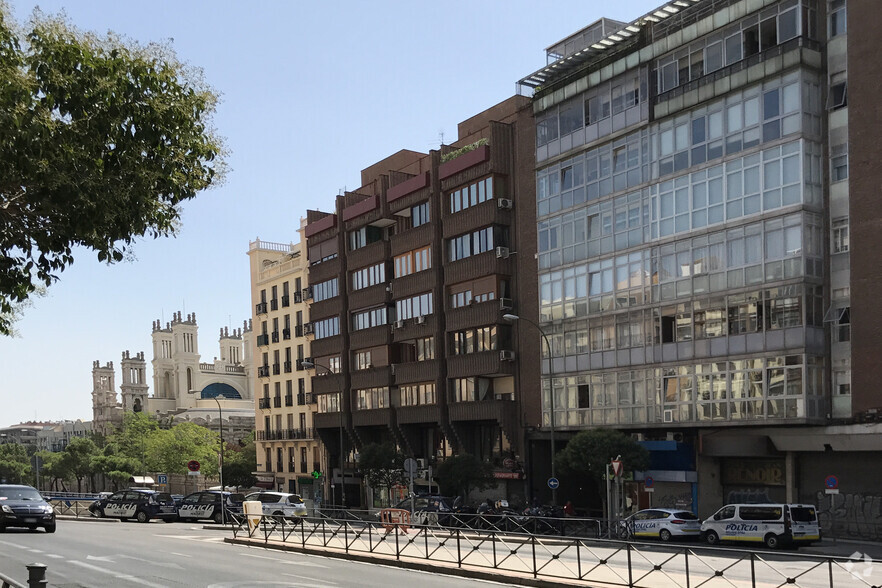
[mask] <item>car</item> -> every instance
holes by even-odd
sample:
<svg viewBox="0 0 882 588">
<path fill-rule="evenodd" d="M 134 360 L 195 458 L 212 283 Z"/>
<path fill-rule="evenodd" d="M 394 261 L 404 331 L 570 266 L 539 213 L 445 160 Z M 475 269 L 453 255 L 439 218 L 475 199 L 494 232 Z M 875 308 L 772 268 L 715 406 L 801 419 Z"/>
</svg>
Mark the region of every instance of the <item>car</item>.
<svg viewBox="0 0 882 588">
<path fill-rule="evenodd" d="M 724 506 L 701 524 L 701 534 L 708 544 L 715 545 L 723 541 L 751 543 L 763 543 L 772 550 L 786 545 L 808 545 L 821 539 L 816 507 L 810 504 L 730 504 Z"/>
<path fill-rule="evenodd" d="M 244 498 L 242 494 L 227 492 L 222 492 L 218 490 L 208 490 L 191 493 L 183 498 L 178 508 L 178 519 L 184 521 L 211 520 L 218 524 L 230 519 L 230 513 L 237 514 L 242 513 L 242 505 Z M 221 509 L 222 495 L 226 513 L 226 517 Z"/>
<path fill-rule="evenodd" d="M 657 538 L 663 541 L 669 541 L 675 538 L 699 538 L 701 531 L 701 520 L 692 512 L 681 509 L 657 508 L 652 508 L 639 511 L 619 522 L 618 534 L 620 539 L 647 538 Z"/>
<path fill-rule="evenodd" d="M 302 522 L 302 518 L 306 517 L 308 512 L 305 504 L 300 496 L 296 494 L 270 491 L 256 492 L 246 495 L 244 501 L 258 501 L 262 503 L 262 511 L 264 515 L 282 516 L 296 523 Z"/>
<path fill-rule="evenodd" d="M 0 532 L 4 532 L 9 527 L 25 527 L 31 529 L 42 527 L 48 533 L 54 533 L 56 529 L 56 519 L 54 509 L 45 499 L 36 488 L 25 485 L 10 485 L 2 484 L 0 488 Z"/>
<path fill-rule="evenodd" d="M 434 525 L 449 526 L 453 521 L 451 515 L 455 512 L 457 504 L 454 498 L 437 495 L 420 494 L 413 497 L 413 501 L 409 498 L 405 498 L 391 508 L 409 511 L 413 508 L 412 524 L 421 525 Z M 381 512 L 377 512 L 377 518 L 381 517 Z"/>
<path fill-rule="evenodd" d="M 131 488 L 117 492 L 96 502 L 94 509 L 90 508 L 94 516 L 99 517 L 118 518 L 124 521 L 134 518 L 141 523 L 146 523 L 154 518 L 173 523 L 178 517 L 177 508 L 171 494 L 142 488 Z"/>
</svg>

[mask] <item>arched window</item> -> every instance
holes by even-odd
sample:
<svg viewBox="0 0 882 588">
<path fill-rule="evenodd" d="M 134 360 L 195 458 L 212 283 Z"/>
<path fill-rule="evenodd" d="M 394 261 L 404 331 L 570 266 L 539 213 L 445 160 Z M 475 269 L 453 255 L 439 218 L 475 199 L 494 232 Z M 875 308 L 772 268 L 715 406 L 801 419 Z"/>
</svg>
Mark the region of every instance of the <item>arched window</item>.
<svg viewBox="0 0 882 588">
<path fill-rule="evenodd" d="M 192 372 L 191 368 L 187 368 L 187 390 L 188 392 L 193 389 L 192 382 Z"/>
</svg>

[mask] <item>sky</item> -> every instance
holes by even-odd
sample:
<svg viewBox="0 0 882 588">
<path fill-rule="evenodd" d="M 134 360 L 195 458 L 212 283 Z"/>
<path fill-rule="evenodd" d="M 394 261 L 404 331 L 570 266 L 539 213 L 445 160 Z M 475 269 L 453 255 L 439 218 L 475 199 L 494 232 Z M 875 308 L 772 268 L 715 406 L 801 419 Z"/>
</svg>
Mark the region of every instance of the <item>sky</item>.
<svg viewBox="0 0 882 588">
<path fill-rule="evenodd" d="M 37 2 L 9 0 L 15 20 L 25 22 L 36 6 L 49 15 L 63 10 L 78 29 L 102 34 L 110 30 L 143 44 L 169 40 L 180 60 L 202 69 L 206 81 L 222 96 L 212 123 L 227 144 L 229 173 L 223 185 L 204 192 L 182 206 L 182 227 L 177 238 L 138 240 L 133 261 L 110 265 L 99 263 L 93 253 L 78 249 L 73 263 L 17 323 L 18 338 L 0 337 L 0 427 L 27 421 L 91 420 L 92 364 L 96 360 L 115 364 L 117 392 L 121 379 L 119 364 L 122 352 L 145 352 L 152 395 L 152 321 L 169 322 L 174 312 L 196 313 L 202 362 L 219 355 L 218 337 L 221 327 L 240 328 L 251 315 L 248 246 L 256 239 L 284 244 L 296 240 L 300 217 L 309 209 L 331 210 L 336 194 L 359 187 L 361 170 L 402 149 L 424 152 L 455 141 L 458 123 L 516 94 L 516 82 L 547 64 L 544 49 L 602 17 L 630 22 L 662 5 L 661 0 L 560 0 L 550 3 L 520 0 L 352 1 L 309 2 L 293 0 L 236 2 L 220 0 L 153 0 L 146 2 L 111 0 L 53 0 Z"/>
</svg>

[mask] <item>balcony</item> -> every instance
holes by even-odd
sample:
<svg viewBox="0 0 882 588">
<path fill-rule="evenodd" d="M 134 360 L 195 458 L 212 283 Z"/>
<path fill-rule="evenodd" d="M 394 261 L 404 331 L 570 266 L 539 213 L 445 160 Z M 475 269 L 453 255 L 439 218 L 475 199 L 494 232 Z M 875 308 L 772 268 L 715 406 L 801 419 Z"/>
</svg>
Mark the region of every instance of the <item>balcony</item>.
<svg viewBox="0 0 882 588">
<path fill-rule="evenodd" d="M 258 377 L 269 377 L 270 375 L 270 369 L 269 365 L 258 366 Z"/>
<path fill-rule="evenodd" d="M 258 441 L 300 440 L 307 440 L 314 439 L 314 429 L 276 429 L 278 430 L 256 431 L 256 437 Z"/>
<path fill-rule="evenodd" d="M 258 399 L 258 403 L 259 409 L 269 409 L 270 407 L 270 398 L 266 397 Z"/>
<path fill-rule="evenodd" d="M 281 364 L 277 363 L 272 364 L 272 369 L 273 375 L 279 375 L 281 372 Z"/>
<path fill-rule="evenodd" d="M 285 397 L 285 407 L 289 407 L 293 406 L 293 394 L 286 394 Z"/>
<path fill-rule="evenodd" d="M 265 314 L 268 312 L 267 307 L 267 303 L 265 302 L 261 302 L 257 304 L 256 305 L 255 310 L 257 315 Z"/>
<path fill-rule="evenodd" d="M 282 405 L 282 400 L 281 396 L 275 396 L 273 399 L 273 404 L 274 408 L 280 408 Z"/>
<path fill-rule="evenodd" d="M 291 338 L 291 332 L 290 328 L 284 328 L 282 331 L 282 336 L 283 340 L 290 340 Z"/>
<path fill-rule="evenodd" d="M 290 296 L 288 295 L 283 295 L 281 298 L 281 304 L 283 308 L 291 306 L 290 305 Z"/>
<path fill-rule="evenodd" d="M 272 342 L 274 343 L 278 343 L 280 339 L 280 333 L 277 331 L 273 331 L 271 335 Z"/>
<path fill-rule="evenodd" d="M 299 338 L 303 336 L 303 326 L 301 325 L 296 325 L 295 328 L 295 336 Z"/>
<path fill-rule="evenodd" d="M 278 299 L 272 299 L 270 302 L 270 310 L 274 311 L 278 310 Z"/>
<path fill-rule="evenodd" d="M 298 291 L 293 294 L 295 304 L 296 303 L 301 303 L 302 301 L 302 295 L 300 291 Z"/>
<path fill-rule="evenodd" d="M 291 373 L 292 371 L 292 362 L 290 361 L 285 361 L 283 365 L 283 369 L 285 373 Z"/>
<path fill-rule="evenodd" d="M 269 345 L 269 335 L 267 334 L 257 335 L 257 345 L 258 347 L 265 346 Z"/>
</svg>

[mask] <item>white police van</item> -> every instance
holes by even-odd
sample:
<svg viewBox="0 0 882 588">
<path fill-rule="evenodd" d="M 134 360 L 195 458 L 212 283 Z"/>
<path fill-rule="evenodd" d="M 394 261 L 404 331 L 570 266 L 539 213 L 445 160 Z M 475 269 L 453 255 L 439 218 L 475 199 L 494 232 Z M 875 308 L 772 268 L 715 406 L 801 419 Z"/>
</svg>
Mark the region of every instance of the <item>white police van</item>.
<svg viewBox="0 0 882 588">
<path fill-rule="evenodd" d="M 701 526 L 701 533 L 708 544 L 715 545 L 722 541 L 757 543 L 764 543 L 770 550 L 785 545 L 808 545 L 820 539 L 820 529 L 815 506 L 803 504 L 734 504 L 724 506 L 711 517 L 705 520 Z"/>
</svg>

